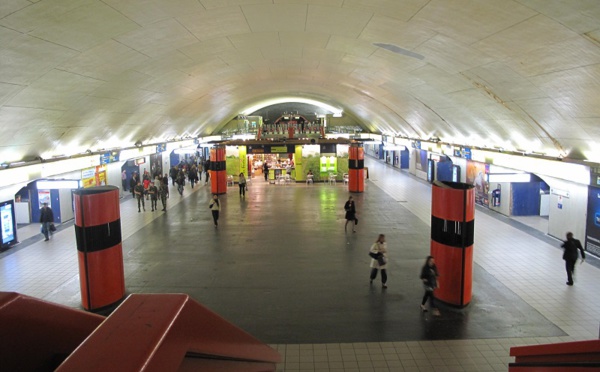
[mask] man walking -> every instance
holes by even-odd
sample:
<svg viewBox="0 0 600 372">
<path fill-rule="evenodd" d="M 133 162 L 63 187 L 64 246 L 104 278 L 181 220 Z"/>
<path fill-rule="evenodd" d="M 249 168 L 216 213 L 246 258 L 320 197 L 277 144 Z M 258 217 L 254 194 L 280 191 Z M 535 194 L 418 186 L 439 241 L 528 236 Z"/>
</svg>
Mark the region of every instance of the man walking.
<svg viewBox="0 0 600 372">
<path fill-rule="evenodd" d="M 137 184 L 134 188 L 135 197 L 136 197 L 138 205 L 138 213 L 141 212 L 140 207 L 140 203 L 144 210 L 145 212 L 144 192 L 145 191 L 143 186 L 139 180 L 138 179 Z"/>
<path fill-rule="evenodd" d="M 567 240 L 560 246 L 564 249 L 563 258 L 565 260 L 566 266 L 567 276 L 568 280 L 566 284 L 570 286 L 574 284 L 573 280 L 573 276 L 575 268 L 576 263 L 578 258 L 578 249 L 581 253 L 581 262 L 583 263 L 585 259 L 585 253 L 580 241 L 574 238 L 572 232 L 567 232 L 566 236 Z"/>
<path fill-rule="evenodd" d="M 151 182 L 149 188 L 148 187 L 148 192 L 150 196 L 151 206 L 151 211 L 153 211 L 158 210 L 157 206 L 158 196 L 158 188 L 156 187 L 154 182 Z"/>
<path fill-rule="evenodd" d="M 41 227 L 42 232 L 45 237 L 44 241 L 49 241 L 50 228 L 54 221 L 53 213 L 52 209 L 48 205 L 48 203 L 44 203 L 40 211 L 40 222 L 42 225 L 42 229 Z"/>
<path fill-rule="evenodd" d="M 158 191 L 161 201 L 163 207 L 162 211 L 166 211 L 167 204 L 168 190 L 168 180 L 166 184 L 164 182 L 159 185 Z"/>
</svg>

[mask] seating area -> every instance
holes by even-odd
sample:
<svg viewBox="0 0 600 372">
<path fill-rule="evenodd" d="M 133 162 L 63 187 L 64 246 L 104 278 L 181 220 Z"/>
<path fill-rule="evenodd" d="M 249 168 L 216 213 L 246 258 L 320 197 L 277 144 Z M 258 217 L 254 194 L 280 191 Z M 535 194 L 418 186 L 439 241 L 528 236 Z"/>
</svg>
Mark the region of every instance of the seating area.
<svg viewBox="0 0 600 372">
<path fill-rule="evenodd" d="M 337 175 L 334 173 L 329 173 L 328 177 L 328 181 L 327 179 L 329 185 L 335 185 L 337 180 L 336 181 Z"/>
</svg>

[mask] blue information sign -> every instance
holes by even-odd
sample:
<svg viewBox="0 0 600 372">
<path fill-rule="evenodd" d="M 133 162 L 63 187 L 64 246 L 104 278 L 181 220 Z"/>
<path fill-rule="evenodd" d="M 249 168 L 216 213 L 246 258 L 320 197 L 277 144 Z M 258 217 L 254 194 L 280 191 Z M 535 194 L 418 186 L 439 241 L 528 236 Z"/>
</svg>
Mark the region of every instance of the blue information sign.
<svg viewBox="0 0 600 372">
<path fill-rule="evenodd" d="M 119 152 L 115 152 L 117 151 L 113 152 L 107 152 L 101 155 L 100 158 L 100 164 L 106 164 L 119 161 Z"/>
</svg>

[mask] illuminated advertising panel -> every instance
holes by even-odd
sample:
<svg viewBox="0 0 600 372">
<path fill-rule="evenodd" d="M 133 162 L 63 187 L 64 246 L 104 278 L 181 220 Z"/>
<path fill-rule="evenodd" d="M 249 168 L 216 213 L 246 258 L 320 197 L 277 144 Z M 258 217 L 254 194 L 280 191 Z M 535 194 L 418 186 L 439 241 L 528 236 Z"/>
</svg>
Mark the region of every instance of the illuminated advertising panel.
<svg viewBox="0 0 600 372">
<path fill-rule="evenodd" d="M 11 199 L 10 201 L 0 202 L 0 223 L 2 244 L 1 245 L 3 249 L 5 249 L 17 243 L 17 233 L 16 229 L 15 214 L 14 203 Z"/>
</svg>

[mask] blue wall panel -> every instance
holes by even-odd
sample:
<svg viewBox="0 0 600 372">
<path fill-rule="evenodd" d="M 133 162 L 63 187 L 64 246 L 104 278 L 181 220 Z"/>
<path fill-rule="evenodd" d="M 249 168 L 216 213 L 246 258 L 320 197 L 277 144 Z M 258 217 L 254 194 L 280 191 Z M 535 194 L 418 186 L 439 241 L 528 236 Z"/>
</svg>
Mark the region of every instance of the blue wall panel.
<svg viewBox="0 0 600 372">
<path fill-rule="evenodd" d="M 440 181 L 452 181 L 452 170 L 453 163 L 450 161 L 445 161 L 441 162 L 437 162 L 437 177 L 436 179 Z"/>
<path fill-rule="evenodd" d="M 400 165 L 401 169 L 408 169 L 409 167 L 409 152 L 408 150 L 404 150 L 400 152 Z"/>
<path fill-rule="evenodd" d="M 540 209 L 540 182 L 531 182 L 527 183 L 511 183 L 512 193 L 512 215 L 517 216 L 524 216 L 539 215 Z"/>
</svg>

